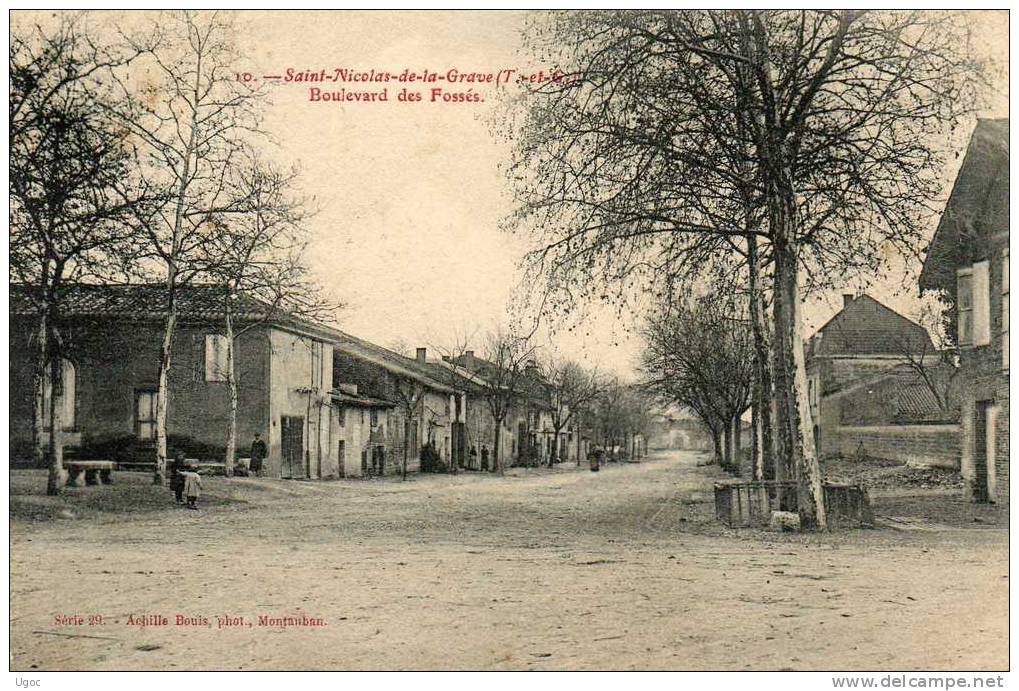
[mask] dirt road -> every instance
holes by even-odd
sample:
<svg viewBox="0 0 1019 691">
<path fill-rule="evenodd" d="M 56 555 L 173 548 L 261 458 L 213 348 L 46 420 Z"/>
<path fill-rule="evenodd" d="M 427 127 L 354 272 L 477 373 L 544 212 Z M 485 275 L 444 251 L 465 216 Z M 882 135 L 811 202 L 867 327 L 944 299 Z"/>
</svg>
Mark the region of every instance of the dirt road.
<svg viewBox="0 0 1019 691">
<path fill-rule="evenodd" d="M 114 486 L 76 490 L 56 500 L 39 495 L 45 477 L 34 471 L 12 472 L 12 669 L 1001 669 L 1007 667 L 1007 530 L 934 526 L 803 536 L 727 530 L 713 523 L 710 487 L 718 469 L 695 467 L 698 457 L 672 452 L 639 464 L 610 465 L 598 474 L 575 468 L 520 472 L 505 478 L 477 474 L 320 483 L 207 478 L 207 497 L 198 513 L 174 508 L 167 488 L 152 488 L 142 474 L 120 473 Z M 229 617 L 231 625 L 220 628 L 217 615 Z"/>
</svg>

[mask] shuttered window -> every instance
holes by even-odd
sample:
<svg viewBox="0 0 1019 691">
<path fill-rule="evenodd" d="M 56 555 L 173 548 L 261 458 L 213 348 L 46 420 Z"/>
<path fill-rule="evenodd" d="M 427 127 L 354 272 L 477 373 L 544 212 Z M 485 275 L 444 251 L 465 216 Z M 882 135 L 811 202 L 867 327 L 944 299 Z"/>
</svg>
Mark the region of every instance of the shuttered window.
<svg viewBox="0 0 1019 691">
<path fill-rule="evenodd" d="M 136 427 L 138 438 L 145 441 L 153 440 L 156 436 L 156 413 L 157 391 L 138 391 L 136 394 Z"/>
<path fill-rule="evenodd" d="M 1002 293 L 1001 308 L 1001 331 L 1002 365 L 1003 369 L 1009 370 L 1009 252 L 1007 248 L 1003 252 L 1001 274 Z"/>
<path fill-rule="evenodd" d="M 73 430 L 75 426 L 76 371 L 74 366 L 68 359 L 62 359 L 60 365 L 61 373 L 55 391 L 50 378 L 50 367 L 46 369 L 45 374 L 43 400 L 43 416 L 42 421 L 44 429 L 50 429 L 51 399 L 54 395 L 57 397 L 60 417 L 61 429 L 65 431 Z"/>
<path fill-rule="evenodd" d="M 226 336 L 217 334 L 210 334 L 205 336 L 205 381 L 210 382 L 226 382 L 229 368 L 228 359 L 228 340 Z"/>
<path fill-rule="evenodd" d="M 972 328 L 973 324 L 972 273 L 971 268 L 961 269 L 957 272 L 957 340 L 959 346 L 967 346 L 972 344 L 973 333 Z"/>
<path fill-rule="evenodd" d="M 991 341 L 991 326 L 989 262 L 983 261 L 974 264 L 972 271 L 973 319 L 973 337 L 972 341 L 974 346 L 980 346 L 989 345 Z"/>
</svg>

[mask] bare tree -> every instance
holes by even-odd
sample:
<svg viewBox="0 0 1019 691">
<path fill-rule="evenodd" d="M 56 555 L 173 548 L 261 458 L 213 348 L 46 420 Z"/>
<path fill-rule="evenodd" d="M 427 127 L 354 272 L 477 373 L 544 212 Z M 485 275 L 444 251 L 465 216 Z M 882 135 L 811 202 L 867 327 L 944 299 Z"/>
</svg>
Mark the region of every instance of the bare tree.
<svg viewBox="0 0 1019 691">
<path fill-rule="evenodd" d="M 646 385 L 664 400 L 691 409 L 710 431 L 723 467 L 738 471 L 738 449 L 741 417 L 751 405 L 755 379 L 753 346 L 748 324 L 719 306 L 714 300 L 702 299 L 665 307 L 661 312 L 648 318 L 644 331 L 645 343 L 643 366 Z"/>
<path fill-rule="evenodd" d="M 549 460 L 550 467 L 559 461 L 559 436 L 571 421 L 578 420 L 582 411 L 596 399 L 603 387 L 602 379 L 596 371 L 589 371 L 573 360 L 552 358 L 547 361 L 542 369 L 544 384 L 545 402 L 550 412 L 555 441 Z M 581 430 L 577 427 L 578 437 Z"/>
<path fill-rule="evenodd" d="M 242 210 L 242 201 L 232 194 L 231 171 L 244 164 L 245 145 L 258 137 L 262 91 L 237 79 L 233 67 L 237 57 L 233 44 L 233 29 L 226 14 L 187 12 L 164 13 L 152 30 L 160 39 L 145 67 L 149 70 L 139 93 L 125 73 L 117 81 L 124 92 L 136 97 L 131 111 L 121 113 L 123 123 L 136 142 L 141 178 L 169 190 L 169 200 L 154 216 L 141 218 L 148 237 L 147 254 L 153 269 L 165 284 L 165 318 L 158 370 L 154 483 L 164 483 L 167 451 L 167 417 L 172 345 L 179 315 L 179 290 L 210 271 L 218 259 L 209 253 L 210 241 L 219 231 L 222 215 Z"/>
<path fill-rule="evenodd" d="M 478 373 L 482 379 L 481 390 L 495 425 L 494 438 L 493 462 L 500 475 L 505 472 L 505 460 L 502 454 L 502 433 L 505 421 L 512 409 L 519 404 L 526 375 L 526 364 L 533 358 L 535 349 L 529 338 L 506 332 L 496 332 L 489 336 L 484 352 L 485 368 Z"/>
<path fill-rule="evenodd" d="M 548 277 L 544 285 L 567 303 L 577 296 L 609 296 L 606 284 L 654 292 L 661 276 L 687 276 L 690 267 L 717 249 L 719 238 L 745 237 L 749 231 L 766 243 L 772 268 L 774 321 L 773 366 L 778 456 L 799 478 L 799 506 L 803 526 L 826 528 L 820 475 L 811 438 L 804 360 L 800 340 L 800 273 L 808 287 L 830 275 L 871 274 L 892 249 L 916 256 L 936 197 L 949 129 L 976 104 L 972 79 L 977 67 L 968 55 L 966 19 L 938 12 L 796 11 L 667 11 L 555 14 L 533 19 L 528 38 L 541 57 L 561 66 L 571 77 L 545 85 L 526 98 L 516 174 L 521 202 L 518 223 L 534 230 L 538 243 L 531 260 Z M 749 201 L 755 225 L 733 224 L 734 208 Z"/>
<path fill-rule="evenodd" d="M 237 432 L 238 379 L 236 363 L 236 343 L 244 334 L 269 321 L 301 318 L 322 321 L 332 321 L 339 306 L 328 302 L 310 280 L 303 261 L 307 240 L 303 223 L 309 217 L 308 201 L 295 192 L 297 172 L 280 170 L 251 154 L 247 164 L 234 169 L 231 195 L 237 200 L 231 212 L 217 219 L 218 232 L 209 241 L 207 249 L 216 260 L 210 264 L 209 277 L 222 286 L 226 368 L 221 374 L 226 378 L 230 393 L 225 464 L 227 476 L 231 476 L 236 454 Z"/>
<path fill-rule="evenodd" d="M 84 280 L 102 281 L 124 276 L 136 248 L 137 230 L 132 221 L 135 214 L 146 214 L 157 198 L 146 187 L 127 187 L 132 161 L 127 148 L 126 132 L 107 116 L 105 107 L 118 105 L 103 83 L 111 71 L 128 65 L 147 49 L 143 46 L 99 45 L 87 34 L 79 16 L 64 17 L 52 28 L 37 26 L 12 30 L 10 53 L 10 281 L 23 284 L 36 313 L 34 387 L 33 454 L 38 465 L 42 463 L 44 446 L 49 445 L 48 494 L 56 494 L 63 482 L 63 447 L 59 400 L 62 372 L 60 321 L 62 300 L 69 285 Z M 49 423 L 48 441 L 44 428 Z"/>
<path fill-rule="evenodd" d="M 951 330 L 945 328 L 945 322 L 950 316 L 948 309 L 939 299 L 933 300 L 928 299 L 920 308 L 918 323 L 932 338 L 897 336 L 893 344 L 903 363 L 914 375 L 916 379 L 931 395 L 945 420 L 955 419 L 959 416 L 958 386 L 957 379 L 961 354 L 958 346 L 950 336 Z"/>
</svg>

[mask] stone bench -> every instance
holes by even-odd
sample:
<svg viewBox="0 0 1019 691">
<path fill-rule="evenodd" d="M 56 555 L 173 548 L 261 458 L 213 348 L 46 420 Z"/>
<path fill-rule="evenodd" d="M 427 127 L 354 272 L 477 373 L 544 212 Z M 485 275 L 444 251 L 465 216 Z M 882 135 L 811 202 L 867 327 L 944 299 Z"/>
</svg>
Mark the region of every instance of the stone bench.
<svg viewBox="0 0 1019 691">
<path fill-rule="evenodd" d="M 114 462 L 106 460 L 95 460 L 83 461 L 76 460 L 65 462 L 64 466 L 68 474 L 67 487 L 77 487 L 83 484 L 91 486 L 99 484 L 112 484 L 112 474 L 114 467 Z"/>
</svg>

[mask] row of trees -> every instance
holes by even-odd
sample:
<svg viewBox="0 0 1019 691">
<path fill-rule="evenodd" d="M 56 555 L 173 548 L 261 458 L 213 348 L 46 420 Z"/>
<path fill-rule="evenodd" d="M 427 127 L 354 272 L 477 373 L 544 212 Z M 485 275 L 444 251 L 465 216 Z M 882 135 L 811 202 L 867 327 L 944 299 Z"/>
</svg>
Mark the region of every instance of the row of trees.
<svg viewBox="0 0 1019 691">
<path fill-rule="evenodd" d="M 534 54 L 573 78 L 537 87 L 517 101 L 516 162 L 513 171 L 519 205 L 514 220 L 535 241 L 529 263 L 546 311 L 557 315 L 591 299 L 619 305 L 643 294 L 692 320 L 701 307 L 673 304 L 676 294 L 697 293 L 708 276 L 712 293 L 737 314 L 752 343 L 751 403 L 756 423 L 755 467 L 777 478 L 797 478 L 802 525 L 825 529 L 826 518 L 808 408 L 800 310 L 803 297 L 855 277 L 866 281 L 892 256 L 918 256 L 941 189 L 941 174 L 954 128 L 979 105 L 981 66 L 971 57 L 967 17 L 946 12 L 821 10 L 757 11 L 682 11 L 557 12 L 533 17 L 525 35 Z M 683 400 L 697 395 L 684 387 Z"/>
<path fill-rule="evenodd" d="M 561 461 L 560 437 L 569 428 L 574 429 L 578 463 L 580 459 L 584 433 L 591 440 L 604 446 L 625 446 L 624 442 L 638 435 L 647 436 L 651 425 L 650 401 L 636 387 L 620 384 L 617 380 L 568 358 L 552 355 L 542 357 L 531 336 L 502 331 L 489 335 L 481 352 L 480 361 L 473 361 L 473 351 L 467 351 L 467 339 L 462 339 L 457 347 L 451 350 L 440 348 L 444 359 L 454 366 L 449 369 L 449 384 L 455 388 L 473 391 L 482 399 L 493 424 L 493 462 L 498 473 L 504 471 L 506 460 L 502 453 L 503 433 L 515 414 L 532 410 L 544 411 L 547 417 L 547 430 L 555 440 L 547 461 L 550 466 Z"/>
<path fill-rule="evenodd" d="M 182 291 L 201 282 L 219 285 L 232 405 L 226 437 L 228 473 L 236 445 L 236 380 L 233 351 L 237 337 L 275 312 L 322 314 L 329 310 L 308 278 L 301 259 L 306 240 L 302 223 L 309 214 L 309 201 L 298 194 L 296 171 L 274 165 L 257 153 L 272 144 L 260 125 L 266 93 L 235 78 L 234 30 L 226 16 L 216 13 L 166 13 L 144 30 L 129 34 L 107 32 L 101 41 L 89 32 L 89 15 L 61 15 L 46 24 L 12 27 L 10 61 L 11 282 L 24 285 L 36 312 L 34 453 L 41 462 L 48 447 L 50 472 L 47 492 L 56 494 L 63 478 L 58 397 L 49 396 L 49 416 L 41 410 L 49 382 L 60 381 L 62 304 L 74 283 L 142 281 L 161 285 L 164 319 L 158 368 L 154 483 L 164 482 L 167 449 L 168 377 L 171 369 L 174 337 L 182 316 Z M 247 309 L 241 321 L 235 313 L 241 294 L 255 298 L 258 310 Z M 49 418 L 49 439 L 44 438 L 43 418 Z"/>
<path fill-rule="evenodd" d="M 677 405 L 693 412 L 712 436 L 716 456 L 724 469 L 740 473 L 742 416 L 755 404 L 755 360 L 751 333 L 746 318 L 717 298 L 684 298 L 648 315 L 644 329 L 645 348 L 643 352 L 642 367 L 647 386 L 666 404 Z M 757 478 L 765 476 L 764 455 L 755 448 L 752 457 L 763 464 L 753 470 Z"/>
</svg>

